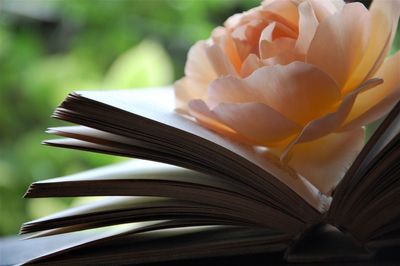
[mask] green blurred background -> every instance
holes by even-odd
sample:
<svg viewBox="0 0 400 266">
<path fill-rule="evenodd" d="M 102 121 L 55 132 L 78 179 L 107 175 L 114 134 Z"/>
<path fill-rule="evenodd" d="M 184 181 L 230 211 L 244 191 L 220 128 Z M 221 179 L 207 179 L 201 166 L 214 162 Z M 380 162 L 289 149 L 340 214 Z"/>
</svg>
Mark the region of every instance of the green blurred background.
<svg viewBox="0 0 400 266">
<path fill-rule="evenodd" d="M 197 40 L 207 38 L 214 26 L 222 24 L 229 15 L 257 6 L 260 1 L 171 0 L 102 0 L 92 1 L 70 0 L 0 0 L 0 222 L 0 235 L 17 234 L 21 223 L 64 208 L 77 203 L 72 199 L 46 199 L 24 200 L 22 197 L 26 189 L 32 181 L 65 175 L 123 160 L 122 158 L 97 154 L 52 148 L 40 145 L 41 141 L 50 137 L 44 133 L 46 127 L 62 125 L 62 123 L 50 118 L 51 113 L 67 94 L 74 90 L 128 88 L 167 85 L 182 76 L 187 50 Z"/>
<path fill-rule="evenodd" d="M 117 157 L 76 151 L 51 148 L 40 145 L 41 141 L 49 137 L 44 132 L 47 127 L 63 125 L 50 117 L 52 112 L 68 93 L 74 90 L 130 88 L 167 85 L 182 76 L 187 50 L 197 40 L 207 38 L 214 26 L 221 24 L 230 15 L 250 8 L 259 4 L 259 0 L 95 0 L 91 1 L 71 0 L 0 0 L 0 236 L 17 234 L 21 223 L 76 204 L 82 199 L 46 199 L 24 200 L 22 197 L 26 189 L 32 181 L 61 176 L 123 160 Z"/>
</svg>

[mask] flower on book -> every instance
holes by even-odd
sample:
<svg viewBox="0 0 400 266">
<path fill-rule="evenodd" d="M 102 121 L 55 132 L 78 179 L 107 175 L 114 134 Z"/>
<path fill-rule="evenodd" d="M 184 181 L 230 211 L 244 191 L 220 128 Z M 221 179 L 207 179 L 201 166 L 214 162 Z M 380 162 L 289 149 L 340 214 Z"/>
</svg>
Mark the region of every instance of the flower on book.
<svg viewBox="0 0 400 266">
<path fill-rule="evenodd" d="M 190 49 L 185 69 L 185 77 L 175 83 L 176 106 L 178 112 L 194 117 L 198 123 L 223 135 L 249 145 L 267 147 L 268 152 L 280 157 L 281 161 L 314 184 L 321 192 L 328 193 L 338 182 L 361 149 L 364 143 L 363 126 L 377 119 L 389 111 L 400 98 L 400 52 L 385 60 L 394 38 L 399 16 L 400 0 L 374 0 L 369 11 L 360 3 L 345 4 L 342 0 L 266 0 L 260 6 L 229 18 L 222 27 L 216 27 L 210 39 L 198 42 Z"/>
</svg>

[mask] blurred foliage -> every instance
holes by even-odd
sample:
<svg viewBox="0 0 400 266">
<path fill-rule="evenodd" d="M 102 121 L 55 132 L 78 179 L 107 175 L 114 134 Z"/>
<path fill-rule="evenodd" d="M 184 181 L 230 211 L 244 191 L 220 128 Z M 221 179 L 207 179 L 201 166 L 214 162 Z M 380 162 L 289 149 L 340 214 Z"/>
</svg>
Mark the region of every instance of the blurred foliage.
<svg viewBox="0 0 400 266">
<path fill-rule="evenodd" d="M 21 198 L 32 181 L 50 178 L 69 174 L 118 161 L 122 158 L 97 154 L 52 148 L 40 145 L 41 141 L 50 137 L 43 133 L 47 127 L 64 125 L 64 123 L 50 119 L 51 113 L 67 94 L 73 90 L 96 89 L 110 89 L 134 87 L 160 86 L 169 84 L 182 75 L 187 50 L 197 40 L 207 38 L 214 26 L 221 24 L 230 15 L 258 5 L 259 1 L 205 0 L 102 0 L 92 1 L 70 0 L 0 0 L 0 201 L 0 235 L 16 234 L 21 223 L 64 208 L 74 203 L 72 199 L 45 199 L 25 200 Z"/>
<path fill-rule="evenodd" d="M 67 94 L 73 90 L 96 89 L 110 89 L 134 87 L 160 86 L 165 85 L 182 76 L 186 53 L 190 46 L 197 40 L 207 38 L 214 27 L 221 24 L 230 15 L 250 8 L 259 4 L 259 0 L 95 0 L 91 1 L 73 0 L 0 0 L 0 218 L 0 235 L 16 234 L 21 223 L 77 203 L 75 199 L 45 199 L 25 200 L 21 198 L 32 181 L 65 175 L 123 160 L 117 157 L 41 146 L 40 142 L 49 137 L 43 133 L 46 127 L 63 125 L 64 123 L 50 119 L 51 113 Z M 396 41 L 396 51 L 400 46 L 399 35 Z"/>
</svg>

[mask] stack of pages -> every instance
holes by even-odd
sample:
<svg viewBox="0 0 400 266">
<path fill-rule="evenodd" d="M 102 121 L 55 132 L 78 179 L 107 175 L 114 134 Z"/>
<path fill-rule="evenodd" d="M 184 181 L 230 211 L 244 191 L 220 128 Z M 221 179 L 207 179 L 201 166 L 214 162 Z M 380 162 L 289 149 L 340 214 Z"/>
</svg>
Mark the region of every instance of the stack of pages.
<svg viewBox="0 0 400 266">
<path fill-rule="evenodd" d="M 190 119 L 174 112 L 174 98 L 172 88 L 121 91 L 97 91 L 77 92 L 70 94 L 54 113 L 55 118 L 74 123 L 74 126 L 51 128 L 47 132 L 63 137 L 47 141 L 46 145 L 104 153 L 135 158 L 135 160 L 68 176 L 32 183 L 25 196 L 29 198 L 52 197 L 101 196 L 100 200 L 23 224 L 21 232 L 31 238 L 25 242 L 42 240 L 49 247 L 23 259 L 30 263 L 127 264 L 219 256 L 272 252 L 281 252 L 288 261 L 323 261 L 370 258 L 380 249 L 400 244 L 400 103 L 396 105 L 372 136 L 331 196 L 325 196 L 304 178 L 295 177 L 275 160 L 262 158 L 250 148 L 230 140 L 200 126 Z"/>
</svg>

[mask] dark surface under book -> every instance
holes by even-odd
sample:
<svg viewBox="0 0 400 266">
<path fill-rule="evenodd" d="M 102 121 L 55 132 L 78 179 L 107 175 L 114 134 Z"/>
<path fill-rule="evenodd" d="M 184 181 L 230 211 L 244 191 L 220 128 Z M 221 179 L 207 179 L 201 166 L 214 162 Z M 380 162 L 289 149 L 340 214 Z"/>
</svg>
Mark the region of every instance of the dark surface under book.
<svg viewBox="0 0 400 266">
<path fill-rule="evenodd" d="M 362 256 L 365 255 L 360 247 L 349 242 L 349 239 L 343 238 L 341 234 L 335 232 L 329 235 L 324 234 L 320 227 L 317 231 L 309 235 L 295 246 L 293 252 L 293 256 L 299 255 L 306 260 L 302 263 L 296 263 L 296 265 L 308 265 L 307 258 L 308 253 L 310 262 L 315 253 L 315 249 L 318 249 L 321 255 L 329 256 L 329 254 L 336 256 L 336 260 L 330 261 L 325 261 L 323 265 L 398 265 L 400 262 L 400 246 L 396 246 L 380 250 L 374 257 L 369 259 L 357 260 L 353 252 L 355 248 L 359 250 L 355 253 Z M 25 240 L 24 241 L 22 236 L 16 237 L 12 237 L 0 239 L 0 265 L 13 265 L 22 263 L 33 258 L 49 252 L 58 248 L 78 241 L 89 237 L 84 234 L 65 237 L 65 235 L 61 235 Z M 254 253 L 231 256 L 210 256 L 205 258 L 195 259 L 173 260 L 166 258 L 165 262 L 146 263 L 142 265 L 156 266 L 169 265 L 238 265 L 287 265 L 291 262 L 284 261 L 284 251 L 266 252 L 259 251 Z M 338 253 L 342 259 L 338 261 L 337 258 Z M 346 254 L 351 254 L 352 256 L 345 258 Z M 69 264 L 67 260 L 64 264 Z M 55 264 L 60 265 L 56 262 Z"/>
</svg>

